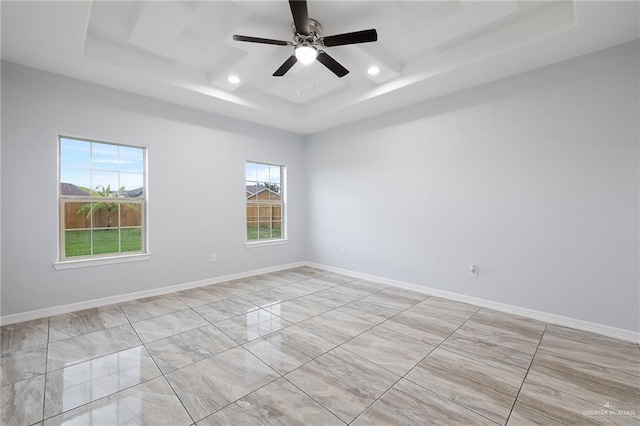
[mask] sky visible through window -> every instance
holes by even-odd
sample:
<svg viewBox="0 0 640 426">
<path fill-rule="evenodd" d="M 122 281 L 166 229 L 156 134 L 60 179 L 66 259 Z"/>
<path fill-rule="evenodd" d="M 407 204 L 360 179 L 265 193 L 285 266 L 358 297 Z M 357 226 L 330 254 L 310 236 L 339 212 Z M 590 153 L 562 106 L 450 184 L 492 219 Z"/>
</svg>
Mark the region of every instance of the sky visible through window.
<svg viewBox="0 0 640 426">
<path fill-rule="evenodd" d="M 246 165 L 246 185 L 248 186 L 257 183 L 272 183 L 281 184 L 281 166 L 247 162 Z"/>
<path fill-rule="evenodd" d="M 60 178 L 61 183 L 69 183 L 79 187 L 95 189 L 100 186 L 105 188 L 109 185 L 112 192 L 122 188 L 128 191 L 144 187 L 144 149 L 140 148 L 77 140 L 65 138 L 60 138 L 61 165 Z"/>
</svg>

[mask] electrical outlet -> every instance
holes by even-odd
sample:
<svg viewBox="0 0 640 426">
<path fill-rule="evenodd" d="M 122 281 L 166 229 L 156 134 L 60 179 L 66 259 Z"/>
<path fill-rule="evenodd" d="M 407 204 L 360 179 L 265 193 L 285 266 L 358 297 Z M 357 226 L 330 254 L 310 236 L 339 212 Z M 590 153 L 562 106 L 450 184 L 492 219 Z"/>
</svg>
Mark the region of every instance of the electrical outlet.
<svg viewBox="0 0 640 426">
<path fill-rule="evenodd" d="M 211 260 L 209 261 L 214 262 L 218 261 L 217 260 L 217 257 L 215 253 L 212 253 L 211 256 Z"/>
<path fill-rule="evenodd" d="M 471 265 L 469 271 L 470 276 L 473 277 L 478 277 L 479 271 L 479 269 L 477 265 Z"/>
</svg>

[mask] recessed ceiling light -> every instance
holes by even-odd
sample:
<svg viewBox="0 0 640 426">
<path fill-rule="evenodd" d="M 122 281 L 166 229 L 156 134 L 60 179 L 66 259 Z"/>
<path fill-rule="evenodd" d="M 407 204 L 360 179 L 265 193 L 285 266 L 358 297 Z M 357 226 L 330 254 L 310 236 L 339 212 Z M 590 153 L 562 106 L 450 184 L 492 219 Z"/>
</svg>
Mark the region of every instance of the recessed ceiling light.
<svg viewBox="0 0 640 426">
<path fill-rule="evenodd" d="M 367 73 L 372 76 L 375 75 L 379 74 L 380 70 L 379 67 L 375 66 L 372 66 L 368 68 Z"/>
<path fill-rule="evenodd" d="M 240 82 L 240 78 L 238 76 L 234 75 L 230 75 L 228 78 L 228 82 L 232 83 L 233 84 L 238 84 Z"/>
</svg>

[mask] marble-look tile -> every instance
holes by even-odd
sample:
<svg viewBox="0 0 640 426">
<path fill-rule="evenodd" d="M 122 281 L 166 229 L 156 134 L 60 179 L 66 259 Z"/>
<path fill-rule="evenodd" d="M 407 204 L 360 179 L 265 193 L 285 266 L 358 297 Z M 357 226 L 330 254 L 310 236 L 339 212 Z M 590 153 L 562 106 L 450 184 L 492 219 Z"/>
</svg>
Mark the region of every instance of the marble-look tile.
<svg viewBox="0 0 640 426">
<path fill-rule="evenodd" d="M 217 302 L 193 308 L 195 311 L 209 321 L 213 323 L 225 320 L 239 315 L 243 315 L 251 311 L 258 310 L 257 306 L 239 297 L 235 297 Z"/>
<path fill-rule="evenodd" d="M 428 345 L 422 342 L 379 326 L 373 328 L 346 342 L 341 347 L 350 351 L 401 376 L 405 374 L 434 349 L 434 346 Z"/>
<path fill-rule="evenodd" d="M 475 306 L 460 302 L 452 301 L 436 297 L 431 297 L 410 308 L 409 311 L 414 311 L 419 313 L 425 317 L 429 317 L 437 319 L 441 321 L 445 321 L 460 325 L 474 315 L 479 309 L 477 306 Z"/>
<path fill-rule="evenodd" d="M 226 282 L 218 285 L 218 287 L 236 296 L 240 296 L 262 290 L 265 288 L 260 283 L 256 282 L 251 278 L 243 278 L 235 280 Z"/>
<path fill-rule="evenodd" d="M 241 296 L 241 298 L 253 304 L 263 308 L 271 305 L 275 303 L 280 303 L 297 297 L 296 295 L 289 293 L 282 288 L 272 288 L 270 289 L 262 290 L 257 292 L 251 293 Z"/>
<path fill-rule="evenodd" d="M 44 426 L 75 425 L 87 425 L 91 424 L 100 425 L 170 425 L 175 426 L 192 424 L 193 422 L 163 376 L 154 379 L 117 393 L 106 398 L 101 399 L 49 419 L 44 422 Z"/>
<path fill-rule="evenodd" d="M 354 419 L 398 380 L 398 376 L 350 352 L 340 348 L 336 348 L 288 374 L 286 378 L 337 416 L 344 422 L 349 423 Z"/>
<path fill-rule="evenodd" d="M 334 308 L 355 301 L 361 297 L 354 295 L 358 291 L 349 291 L 349 289 L 338 291 L 341 286 L 337 286 L 329 289 L 320 291 L 306 296 L 307 299 L 330 308 Z"/>
<path fill-rule="evenodd" d="M 465 408 L 435 394 L 402 378 L 393 388 L 377 401 L 351 424 L 356 425 L 369 425 L 373 426 L 384 425 L 486 425 L 496 426 L 493 422 Z"/>
<path fill-rule="evenodd" d="M 122 310 L 131 322 L 135 322 L 154 317 L 159 316 L 178 311 L 187 309 L 189 307 L 173 295 L 169 294 L 140 299 L 119 304 Z"/>
<path fill-rule="evenodd" d="M 241 344 L 251 341 L 288 326 L 291 324 L 283 319 L 263 309 L 259 309 L 254 311 L 249 312 L 244 315 L 234 317 L 214 324 L 218 328 L 237 342 Z"/>
<path fill-rule="evenodd" d="M 0 391 L 2 406 L 2 415 L 0 424 L 5 425 L 29 425 L 43 420 L 43 405 L 45 376 L 42 375 L 18 382 L 2 387 Z"/>
<path fill-rule="evenodd" d="M 399 313 L 402 309 L 388 307 L 374 304 L 364 298 L 355 301 L 342 306 L 337 307 L 336 311 L 348 314 L 352 316 L 374 324 L 378 324 L 386 320 Z"/>
<path fill-rule="evenodd" d="M 341 285 L 350 282 L 357 280 L 355 278 L 344 275 L 336 273 L 328 273 L 314 278 L 316 279 L 330 284 L 337 285 Z"/>
<path fill-rule="evenodd" d="M 526 380 L 519 395 L 510 417 L 507 425 L 555 425 L 559 426 L 568 425 L 598 425 L 602 424 L 615 425 L 640 425 L 640 422 L 630 417 L 616 413 L 611 410 L 583 400 L 572 395 L 565 393 L 544 385 L 536 384 Z"/>
<path fill-rule="evenodd" d="M 506 369 L 510 366 L 520 369 L 528 369 L 531 363 L 534 354 L 538 344 L 517 339 L 503 337 L 488 333 L 475 329 L 466 328 L 463 326 L 448 338 L 441 346 L 442 348 L 450 351 L 496 367 Z"/>
<path fill-rule="evenodd" d="M 546 327 L 546 323 L 523 317 L 484 308 L 475 314 L 465 323 L 465 327 L 482 330 L 489 333 L 510 338 L 515 338 L 531 342 L 538 344 Z"/>
<path fill-rule="evenodd" d="M 48 373 L 46 377 L 45 398 L 45 418 L 49 418 L 96 400 L 157 377 L 161 374 L 158 368 L 144 346 L 139 346 Z"/>
<path fill-rule="evenodd" d="M 379 307 L 395 310 L 398 312 L 403 311 L 415 305 L 417 302 L 411 299 L 388 293 L 384 290 L 380 292 L 371 294 L 371 295 L 359 300 L 360 301 L 366 302 Z"/>
<path fill-rule="evenodd" d="M 436 319 L 419 311 L 406 310 L 399 314 L 382 323 L 382 326 L 391 330 L 401 333 L 430 345 L 437 346 L 452 334 L 460 325 L 453 323 Z"/>
<path fill-rule="evenodd" d="M 285 374 L 316 357 L 334 348 L 336 345 L 306 330 L 296 326 L 291 326 L 246 344 L 243 346 L 280 374 Z"/>
<path fill-rule="evenodd" d="M 620 410 L 636 411 L 636 418 L 640 420 L 640 378 L 616 370 L 587 363 L 562 358 L 544 349 L 538 349 L 534 361 L 527 377 L 527 381 L 541 385 L 545 385 L 593 403 L 601 405 L 608 402 L 616 406 Z"/>
<path fill-rule="evenodd" d="M 276 425 L 335 426 L 344 425 L 344 423 L 308 396 L 299 390 L 285 379 L 281 378 L 248 395 L 197 423 L 198 426 L 204 426 L 225 425 L 229 426 L 244 425 Z"/>
<path fill-rule="evenodd" d="M 126 324 L 129 322 L 127 318 L 123 313 L 118 305 L 111 305 L 102 307 L 84 310 L 56 316 L 50 317 L 49 336 L 49 342 L 52 342 L 72 337 L 74 337 Z"/>
<path fill-rule="evenodd" d="M 146 346 L 161 370 L 166 373 L 193 363 L 227 350 L 238 344 L 211 324 L 203 327 L 195 329 L 147 344 Z"/>
<path fill-rule="evenodd" d="M 181 311 L 137 322 L 131 324 L 139 336 L 143 343 L 147 343 L 174 335 L 186 331 L 204 326 L 210 323 L 191 309 L 187 310 Z"/>
<path fill-rule="evenodd" d="M 330 288 L 326 290 L 327 293 L 338 295 L 342 297 L 343 301 L 349 302 L 369 296 L 374 293 L 380 291 L 372 291 L 368 288 L 369 289 L 363 289 L 362 286 L 355 287 L 349 286 L 354 284 L 355 282 L 347 283 L 347 284 Z"/>
<path fill-rule="evenodd" d="M 327 271 L 309 266 L 302 266 L 291 268 L 285 271 L 290 272 L 296 273 L 302 275 L 306 277 L 315 277 L 327 274 Z"/>
<path fill-rule="evenodd" d="M 121 351 L 141 344 L 142 343 L 130 325 L 124 325 L 113 328 L 55 342 L 50 343 L 48 348 L 47 371 L 51 371 L 109 354 Z"/>
<path fill-rule="evenodd" d="M 237 347 L 167 374 L 166 377 L 191 416 L 196 422 L 231 402 L 236 400 L 278 378 L 279 375 L 242 347 Z"/>
<path fill-rule="evenodd" d="M 415 304 L 424 300 L 430 297 L 428 294 L 410 290 L 399 288 L 393 287 L 389 287 L 381 292 L 380 291 L 381 296 L 394 296 L 397 301 L 411 301 Z"/>
<path fill-rule="evenodd" d="M 41 345 L 19 351 L 6 353 L 0 357 L 0 385 L 3 386 L 40 375 L 44 374 L 45 370 L 47 351 L 47 345 Z"/>
<path fill-rule="evenodd" d="M 304 298 L 298 298 L 296 299 L 271 305 L 265 309 L 274 314 L 285 319 L 286 320 L 293 323 L 299 322 L 307 319 L 313 316 L 323 313 L 329 310 L 327 307 L 310 301 Z"/>
<path fill-rule="evenodd" d="M 194 307 L 199 306 L 233 297 L 233 295 L 223 289 L 215 287 L 208 286 L 206 287 L 201 287 L 180 291 L 172 294 L 189 307 Z"/>
<path fill-rule="evenodd" d="M 48 340 L 48 318 L 35 320 L 7 325 L 0 327 L 0 342 L 1 354 L 18 351 L 32 347 L 46 344 Z"/>
<path fill-rule="evenodd" d="M 307 279 L 307 280 L 300 281 L 295 283 L 285 285 L 279 288 L 289 293 L 293 294 L 297 297 L 307 296 L 307 295 L 335 287 L 333 284 L 330 284 L 323 281 Z"/>
<path fill-rule="evenodd" d="M 341 344 L 353 337 L 373 327 L 373 324 L 367 322 L 344 313 L 336 311 L 329 311 L 297 324 L 301 327 L 327 340 L 336 344 Z"/>
<path fill-rule="evenodd" d="M 639 349 L 635 344 L 591 333 L 549 324 L 539 346 L 565 358 L 583 362 L 592 363 L 605 367 L 615 369 L 635 376 L 640 377 L 640 362 Z"/>
<path fill-rule="evenodd" d="M 439 348 L 414 368 L 405 378 L 431 391 L 490 419 L 500 424 L 505 424 L 515 400 L 524 375 L 518 379 L 520 383 L 516 386 L 518 376 L 507 373 L 502 370 L 469 360 L 443 350 Z"/>
<path fill-rule="evenodd" d="M 362 298 L 370 295 L 384 290 L 388 288 L 388 286 L 386 286 L 368 281 L 362 280 L 357 280 L 345 284 L 340 287 L 347 288 L 353 290 L 358 291 Z"/>
<path fill-rule="evenodd" d="M 268 275 L 278 278 L 283 281 L 286 281 L 291 283 L 307 279 L 313 276 L 308 274 L 303 271 L 297 271 L 295 269 L 291 269 L 274 272 Z"/>
</svg>

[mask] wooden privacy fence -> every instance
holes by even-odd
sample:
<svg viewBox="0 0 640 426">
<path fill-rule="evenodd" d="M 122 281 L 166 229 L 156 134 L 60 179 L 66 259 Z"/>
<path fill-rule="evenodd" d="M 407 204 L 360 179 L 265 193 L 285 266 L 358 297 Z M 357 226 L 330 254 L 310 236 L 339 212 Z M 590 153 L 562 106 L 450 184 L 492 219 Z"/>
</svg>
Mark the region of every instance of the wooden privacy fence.
<svg viewBox="0 0 640 426">
<path fill-rule="evenodd" d="M 120 203 L 119 209 L 117 209 L 113 212 L 111 222 L 111 227 L 130 227 L 141 226 L 142 222 L 142 210 L 143 208 L 141 203 Z M 87 202 L 67 202 L 64 206 L 64 215 L 65 229 L 91 228 L 91 217 L 87 218 L 88 211 L 78 212 Z M 101 209 L 93 211 L 93 227 L 109 227 L 109 212 L 105 209 Z"/>
<path fill-rule="evenodd" d="M 281 228 L 282 212 L 282 205 L 258 204 L 247 204 L 247 227 L 264 226 L 271 226 L 275 228 Z"/>
</svg>

